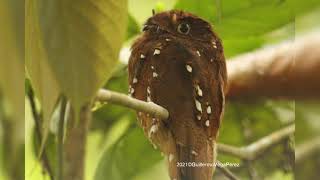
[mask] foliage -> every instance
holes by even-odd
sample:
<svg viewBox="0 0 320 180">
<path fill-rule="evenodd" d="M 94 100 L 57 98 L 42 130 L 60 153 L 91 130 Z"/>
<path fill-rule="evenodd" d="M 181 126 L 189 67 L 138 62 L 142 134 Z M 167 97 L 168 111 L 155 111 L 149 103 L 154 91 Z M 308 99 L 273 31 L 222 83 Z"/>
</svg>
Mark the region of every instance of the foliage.
<svg viewBox="0 0 320 180">
<path fill-rule="evenodd" d="M 19 0 L 4 0 L 0 2 L 0 72 L 0 150 L 0 177 L 7 175 L 18 180 L 22 179 L 24 174 L 24 167 L 19 164 L 24 164 L 24 106 L 23 102 L 24 98 L 24 69 L 23 65 L 24 49 L 23 36 L 23 9 L 24 7 Z"/>
<path fill-rule="evenodd" d="M 291 12 L 292 6 L 288 1 L 271 1 L 273 2 L 265 1 L 222 1 L 221 19 L 218 19 L 216 5 L 215 3 L 219 1 L 201 1 L 201 4 L 196 1 L 186 1 L 180 0 L 175 6 L 176 8 L 188 10 L 212 22 L 224 42 L 225 50 L 228 57 L 255 49 L 260 47 L 265 43 L 269 42 L 268 37 L 271 32 L 294 22 L 295 14 Z M 268 101 L 257 102 L 253 104 L 229 103 L 220 134 L 220 142 L 231 144 L 239 146 L 247 144 L 256 140 L 283 126 L 295 118 L 295 109 L 292 105 L 293 101 L 289 102 Z M 287 162 L 287 160 L 278 158 L 282 152 L 282 148 L 276 148 L 260 161 L 265 163 L 256 166 L 260 175 L 267 176 L 266 172 L 274 171 L 275 175 L 269 176 L 274 178 L 281 177 L 285 177 L 292 180 L 292 176 L 282 175 L 281 171 L 276 168 Z M 119 107 L 115 107 L 111 110 L 111 105 L 107 105 L 99 110 L 100 112 L 105 111 L 103 115 L 99 114 L 104 120 L 117 119 L 114 115 L 119 114 L 123 115 Z M 107 89 L 115 85 L 113 84 L 123 84 L 127 79 L 126 75 L 120 76 L 118 74 L 114 80 L 108 82 Z M 229 161 L 234 162 L 239 162 L 239 159 L 224 155 L 220 155 L 219 159 L 223 162 Z M 117 164 L 117 161 L 112 161 L 102 158 L 100 164 L 108 163 L 110 167 Z M 103 157 L 108 157 L 112 155 L 111 149 L 118 147 L 115 145 L 105 151 Z M 117 175 L 117 171 L 105 171 L 105 178 L 107 175 Z M 150 146 L 146 152 L 159 153 Z M 151 171 L 147 168 L 135 173 L 143 174 L 146 171 Z M 162 173 L 161 168 L 153 169 L 154 173 Z M 289 37 L 295 37 L 291 28 L 286 34 L 289 32 Z M 122 89 L 115 89 L 115 90 L 124 92 L 128 86 L 124 85 Z M 130 179 L 131 176 L 120 177 L 115 179 Z M 131 166 L 118 166 L 125 170 Z M 240 175 L 248 177 L 244 170 Z M 141 137 L 140 142 L 144 142 L 145 138 Z M 100 174 L 103 170 L 98 169 L 97 173 Z M 303 11 L 297 12 L 303 14 L 308 8 Z M 124 134 L 130 134 L 128 129 Z M 149 177 L 138 176 L 142 179 Z M 295 3 L 295 7 L 300 6 Z M 128 153 L 133 154 L 136 152 L 129 152 Z M 139 160 L 135 162 L 139 165 Z M 155 161 L 154 166 L 158 165 Z M 280 12 L 278 13 L 269 13 L 271 12 Z M 132 118 L 134 124 L 134 118 Z M 122 72 L 123 70 L 117 71 Z"/>
<path fill-rule="evenodd" d="M 133 39 L 138 35 L 143 23 L 151 14 L 151 9 L 164 10 L 175 8 L 192 12 L 206 19 L 211 22 L 223 41 L 227 58 L 268 45 L 272 42 L 294 37 L 295 30 L 292 25 L 297 16 L 302 16 L 309 11 L 320 5 L 316 0 L 305 1 L 291 0 L 226 0 L 204 0 L 200 2 L 195 0 L 184 0 L 176 1 L 166 0 L 155 2 L 146 0 L 140 1 L 132 0 L 128 2 L 128 12 L 126 8 L 126 1 L 108 0 L 113 6 L 108 6 L 101 1 L 83 1 L 60 0 L 53 2 L 30 0 L 27 4 L 26 42 L 27 48 L 26 61 L 28 76 L 40 102 L 45 121 L 44 129 L 49 135 L 47 149 L 52 166 L 55 166 L 55 140 L 49 132 L 50 118 L 58 97 L 61 92 L 69 97 L 75 107 L 79 107 L 93 98 L 98 88 L 103 87 L 127 94 L 127 81 L 126 64 L 117 63 L 119 48 L 131 45 Z M 87 179 L 109 179 L 113 180 L 142 179 L 150 179 L 148 172 L 161 179 L 167 179 L 164 160 L 146 139 L 137 124 L 133 111 L 122 107 L 110 104 L 106 104 L 94 111 L 88 142 L 88 162 L 86 170 Z M 219 142 L 240 146 L 244 146 L 284 126 L 295 119 L 296 108 L 293 101 L 261 100 L 250 104 L 238 102 L 227 102 L 225 116 L 220 133 Z M 252 164 L 259 176 L 268 179 L 293 179 L 292 167 L 283 155 L 286 144 L 273 149 Z M 239 162 L 243 166 L 235 171 L 241 178 L 248 179 L 247 164 L 235 157 L 219 154 L 218 159 L 223 162 Z M 297 116 L 302 118 L 296 123 L 307 130 L 311 129 L 309 124 L 304 123 L 306 110 L 297 111 Z M 32 145 L 34 156 L 30 161 L 36 161 L 40 143 L 34 140 Z M 312 136 L 313 132 L 308 131 L 300 135 L 307 137 Z M 283 29 L 280 36 L 273 36 L 278 29 Z M 57 11 L 61 2 L 63 6 L 63 12 Z M 48 26 L 56 23 L 55 27 Z M 97 162 L 90 161 L 91 158 Z"/>
<path fill-rule="evenodd" d="M 118 54 L 126 29 L 124 28 L 127 21 L 127 13 L 126 15 L 127 3 L 125 0 L 118 1 L 110 0 L 105 2 L 81 1 L 76 2 L 68 0 L 63 0 L 51 2 L 35 0 L 29 0 L 26 5 L 27 9 L 26 38 L 27 49 L 26 62 L 27 70 L 36 93 L 42 105 L 44 116 L 44 142 L 47 136 L 50 122 L 50 118 L 60 93 L 66 95 L 70 100 L 77 114 L 82 106 L 90 102 L 95 95 L 97 91 L 111 75 L 118 58 Z"/>
</svg>

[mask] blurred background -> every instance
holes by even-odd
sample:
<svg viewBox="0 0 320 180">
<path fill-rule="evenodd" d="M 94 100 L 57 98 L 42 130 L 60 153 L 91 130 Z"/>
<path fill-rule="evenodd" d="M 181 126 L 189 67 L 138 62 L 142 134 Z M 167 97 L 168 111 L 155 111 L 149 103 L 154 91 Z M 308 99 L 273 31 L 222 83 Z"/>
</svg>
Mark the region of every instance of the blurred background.
<svg viewBox="0 0 320 180">
<path fill-rule="evenodd" d="M 16 0 L 11 1 L 1 1 L 0 4 L 0 179 L 15 179 L 19 180 L 24 178 L 24 150 L 25 145 L 24 142 L 25 132 L 24 123 L 25 125 L 24 116 L 24 81 L 25 77 L 24 70 L 24 1 Z"/>
<path fill-rule="evenodd" d="M 104 88 L 127 94 L 128 87 L 126 66 L 129 54 L 129 49 L 134 39 L 139 35 L 141 28 L 153 9 L 157 12 L 174 9 L 182 9 L 193 13 L 211 22 L 215 30 L 223 41 L 226 58 L 231 59 L 241 54 L 278 44 L 284 41 L 293 41 L 297 38 L 310 33 L 320 34 L 320 2 L 316 0 L 307 0 L 303 1 L 293 0 L 205 0 L 201 1 L 191 0 L 128 0 L 128 21 L 126 29 L 126 37 L 121 49 L 119 61 L 116 65 L 114 72 Z M 258 98 L 254 101 L 234 100 L 227 100 L 225 116 L 220 130 L 219 143 L 240 147 L 246 146 L 275 131 L 292 124 L 296 124 L 296 133 L 284 141 L 270 148 L 255 160 L 249 161 L 227 154 L 219 153 L 218 158 L 219 162 L 232 162 L 239 163 L 240 167 L 227 167 L 240 179 L 268 179 L 272 180 L 315 179 L 319 178 L 320 158 L 319 148 L 320 126 L 320 104 L 318 100 L 306 100 Z M 17 180 L 22 179 L 37 180 L 50 179 L 50 175 L 43 168 L 43 164 L 39 162 L 39 143 L 32 112 L 30 98 L 23 98 L 24 88 L 27 95 L 33 89 L 28 77 L 24 78 L 24 47 L 23 32 L 20 26 L 25 23 L 21 19 L 24 15 L 22 1 L 1 1 L 0 8 L 0 130 L 0 180 Z M 96 104 L 93 110 L 93 118 L 89 132 L 86 146 L 85 177 L 89 180 L 149 180 L 168 180 L 165 158 L 145 138 L 142 131 L 137 125 L 134 111 L 123 107 L 110 104 Z M 53 124 L 46 143 L 47 161 L 55 175 L 56 166 L 56 138 Z M 218 169 L 215 174 L 215 179 L 229 179 Z M 35 98 L 36 107 L 41 110 L 41 103 Z M 295 160 L 294 153 L 300 158 Z M 24 114 L 25 122 L 21 121 Z"/>
</svg>

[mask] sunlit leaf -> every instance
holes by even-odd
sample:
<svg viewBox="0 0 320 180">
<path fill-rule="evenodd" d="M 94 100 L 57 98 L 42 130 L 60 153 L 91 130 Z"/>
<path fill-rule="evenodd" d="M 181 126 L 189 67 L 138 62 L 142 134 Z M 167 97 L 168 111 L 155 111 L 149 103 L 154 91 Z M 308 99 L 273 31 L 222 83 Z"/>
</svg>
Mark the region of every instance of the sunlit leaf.
<svg viewBox="0 0 320 180">
<path fill-rule="evenodd" d="M 41 64 L 47 63 L 60 89 L 71 101 L 76 110 L 80 108 L 85 103 L 89 102 L 95 95 L 97 91 L 105 82 L 110 76 L 117 61 L 119 52 L 126 31 L 127 11 L 127 4 L 126 0 L 116 0 L 98 1 L 80 0 L 78 1 L 66 0 L 46 1 L 38 0 L 29 0 L 27 3 L 31 12 L 35 14 L 33 21 L 30 25 L 35 27 L 37 31 L 35 36 L 29 39 L 32 41 L 39 41 L 39 47 L 43 50 L 43 54 L 36 54 L 30 57 L 29 61 L 47 61 Z M 29 4 L 33 4 L 32 8 Z"/>
<path fill-rule="evenodd" d="M 179 0 L 175 7 L 181 9 L 194 13 L 203 18 L 211 22 L 220 34 L 224 37 L 231 37 L 236 38 L 239 36 L 248 36 L 259 35 L 273 30 L 293 21 L 296 15 L 303 13 L 320 5 L 319 1 L 314 0 L 306 1 L 301 1 L 295 0 L 291 1 L 283 0 L 242 0 L 244 1 L 230 0 L 225 1 L 219 0 L 206 0 L 199 3 L 195 0 Z"/>
<path fill-rule="evenodd" d="M 126 39 L 129 39 L 133 37 L 139 33 L 140 32 L 140 28 L 137 22 L 132 15 L 129 14 L 128 17 L 128 25 L 127 30 Z"/>
<path fill-rule="evenodd" d="M 24 54 L 24 40 L 22 31 L 19 30 L 24 26 L 23 19 L 24 14 L 23 7 L 18 1 L 13 1 L 5 0 L 0 3 L 0 58 L 0 87 L 7 103 L 6 107 L 10 117 L 15 120 L 24 120 L 24 106 L 23 102 L 24 98 L 24 66 L 23 62 Z"/>
<path fill-rule="evenodd" d="M 42 146 L 46 140 L 48 134 L 51 116 L 53 112 L 55 106 L 60 92 L 58 85 L 50 67 L 48 63 L 48 58 L 42 44 L 41 38 L 41 34 L 38 23 L 36 23 L 37 15 L 36 11 L 32 10 L 35 8 L 35 1 L 32 0 L 27 2 L 26 11 L 26 56 L 25 63 L 27 68 L 26 71 L 27 74 L 30 79 L 32 87 L 36 95 L 40 102 L 43 115 L 42 132 L 43 139 Z"/>
<path fill-rule="evenodd" d="M 23 34 L 24 18 L 24 7 L 22 1 L 18 0 L 1 0 L 0 3 L 0 91 L 1 97 L 0 116 L 0 144 L 1 154 L 0 161 L 1 165 L 0 166 L 0 176 L 7 175 L 11 179 L 15 179 L 20 180 L 24 178 L 24 100 L 24 38 Z"/>
<path fill-rule="evenodd" d="M 229 0 L 225 1 L 221 0 L 207 0 L 199 2 L 195 0 L 181 0 L 177 2 L 175 8 L 185 10 L 193 13 L 209 21 L 213 24 L 213 28 L 219 35 L 225 43 L 225 52 L 228 57 L 260 47 L 264 42 L 261 36 L 284 26 L 290 23 L 293 23 L 296 16 L 304 13 L 307 11 L 320 6 L 320 2 L 316 0 L 304 1 L 294 0 L 290 1 L 286 0 L 245 0 L 241 1 L 235 0 Z M 294 31 L 292 31 L 290 36 L 294 36 Z"/>
</svg>

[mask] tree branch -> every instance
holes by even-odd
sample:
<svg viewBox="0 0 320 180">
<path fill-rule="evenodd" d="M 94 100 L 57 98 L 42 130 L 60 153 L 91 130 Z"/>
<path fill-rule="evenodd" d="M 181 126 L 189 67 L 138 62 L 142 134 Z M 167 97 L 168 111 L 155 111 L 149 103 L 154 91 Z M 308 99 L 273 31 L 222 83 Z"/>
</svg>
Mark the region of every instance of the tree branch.
<svg viewBox="0 0 320 180">
<path fill-rule="evenodd" d="M 227 94 L 227 98 L 232 99 L 241 99 L 272 98 L 306 99 L 307 98 L 320 98 L 320 70 L 320 37 L 319 33 L 314 33 L 298 38 L 293 41 L 289 41 L 284 43 L 252 52 L 233 58 L 227 61 L 228 79 L 229 90 Z"/>
<path fill-rule="evenodd" d="M 65 117 L 66 111 L 67 101 L 66 97 L 62 96 L 61 97 L 61 103 L 58 126 L 57 143 L 57 176 L 56 176 L 58 180 L 63 180 L 64 163 L 63 160 L 63 143 L 64 131 Z"/>
<path fill-rule="evenodd" d="M 70 110 L 66 122 L 67 129 L 63 145 L 64 154 L 63 155 L 63 162 L 64 166 L 63 173 L 63 180 L 84 180 L 85 178 L 85 156 L 87 139 L 87 135 L 88 129 L 91 119 L 91 102 L 81 108 L 80 112 L 76 112 L 72 107 Z"/>
<path fill-rule="evenodd" d="M 218 169 L 227 177 L 231 180 L 239 180 L 239 178 L 235 175 L 227 168 L 223 166 L 217 166 Z M 216 161 L 220 164 L 222 162 Z"/>
<path fill-rule="evenodd" d="M 42 118 L 42 117 L 37 111 L 37 109 L 34 94 L 33 90 L 31 89 L 27 94 L 29 101 L 32 113 L 33 119 L 35 123 L 35 129 L 36 135 L 40 144 L 41 144 L 43 136 L 42 138 L 41 128 Z M 46 148 L 44 148 L 40 158 L 41 160 L 41 162 L 44 168 L 47 172 L 51 180 L 54 180 L 54 176 L 49 160 L 47 156 Z"/>
<path fill-rule="evenodd" d="M 222 144 L 218 144 L 218 151 L 222 153 L 233 155 L 240 158 L 244 160 L 253 160 L 257 158 L 260 154 L 264 152 L 269 148 L 281 142 L 285 139 L 287 138 L 294 133 L 295 129 L 295 125 L 293 124 L 274 132 L 269 135 L 266 136 L 247 146 L 238 148 L 230 145 Z"/>
<path fill-rule="evenodd" d="M 147 102 L 132 98 L 124 94 L 119 93 L 103 89 L 102 89 L 98 91 L 97 99 L 100 101 L 113 103 L 115 104 L 124 106 L 138 111 L 142 111 L 148 113 L 152 116 L 165 120 L 169 117 L 169 112 L 164 108 L 156 104 L 151 102 Z"/>
</svg>

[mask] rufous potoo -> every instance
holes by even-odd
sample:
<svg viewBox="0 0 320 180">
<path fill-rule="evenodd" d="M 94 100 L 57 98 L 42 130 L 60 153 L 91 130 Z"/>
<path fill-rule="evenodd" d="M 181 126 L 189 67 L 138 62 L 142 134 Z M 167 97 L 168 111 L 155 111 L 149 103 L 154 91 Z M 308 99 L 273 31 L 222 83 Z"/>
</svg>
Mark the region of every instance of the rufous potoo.
<svg viewBox="0 0 320 180">
<path fill-rule="evenodd" d="M 143 112 L 138 112 L 139 125 L 143 128 L 144 132 L 148 139 L 166 155 L 168 161 L 169 171 L 169 175 L 172 180 L 211 180 L 213 175 L 214 167 L 204 163 L 214 163 L 216 156 L 216 142 L 219 128 L 224 108 L 224 93 L 226 89 L 227 76 L 225 58 L 221 41 L 208 22 L 192 14 L 183 11 L 175 10 L 155 14 L 147 20 L 144 26 L 142 35 L 136 40 L 132 46 L 132 51 L 128 66 L 129 74 L 129 92 L 132 97 L 145 101 L 155 103 L 167 109 L 169 113 L 169 118 L 165 120 L 155 118 L 148 114 Z M 200 165 L 197 167 L 191 167 L 195 165 Z"/>
</svg>

